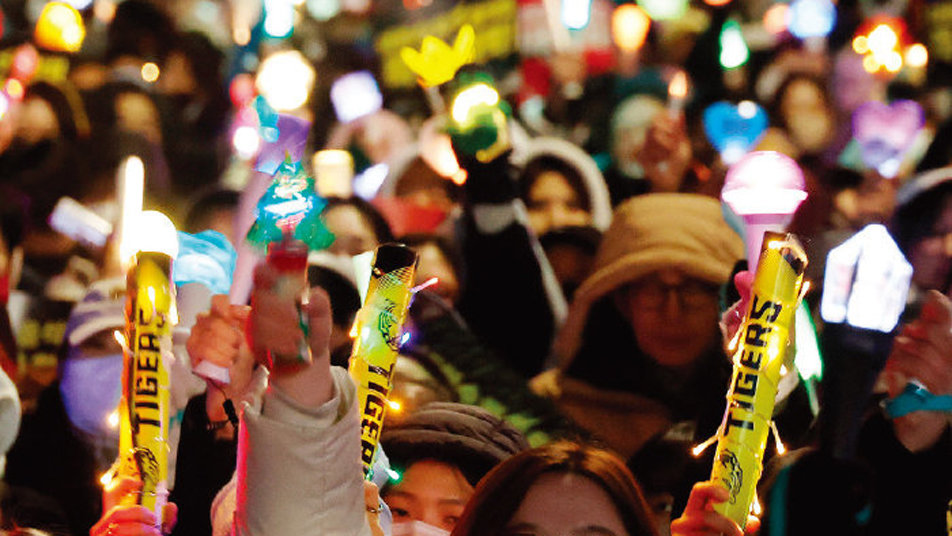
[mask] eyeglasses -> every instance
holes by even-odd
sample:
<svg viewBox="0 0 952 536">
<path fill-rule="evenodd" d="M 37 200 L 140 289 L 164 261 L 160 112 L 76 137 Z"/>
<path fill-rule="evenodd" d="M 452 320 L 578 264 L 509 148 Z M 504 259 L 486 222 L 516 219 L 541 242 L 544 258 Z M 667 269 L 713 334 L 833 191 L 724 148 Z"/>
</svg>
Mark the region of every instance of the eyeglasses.
<svg viewBox="0 0 952 536">
<path fill-rule="evenodd" d="M 634 305 L 643 309 L 654 310 L 662 308 L 672 291 L 677 298 L 682 309 L 691 309 L 710 305 L 717 297 L 718 289 L 715 285 L 697 280 L 688 280 L 676 285 L 665 284 L 655 278 L 650 278 L 629 285 L 626 290 L 628 299 Z"/>
</svg>

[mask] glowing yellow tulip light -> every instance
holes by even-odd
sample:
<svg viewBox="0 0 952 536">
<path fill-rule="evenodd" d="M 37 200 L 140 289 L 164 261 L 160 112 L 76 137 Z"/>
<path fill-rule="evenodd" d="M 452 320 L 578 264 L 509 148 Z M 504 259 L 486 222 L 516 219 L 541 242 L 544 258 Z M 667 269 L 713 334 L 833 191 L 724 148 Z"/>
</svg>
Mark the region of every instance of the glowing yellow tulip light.
<svg viewBox="0 0 952 536">
<path fill-rule="evenodd" d="M 79 51 L 82 46 L 86 33 L 84 24 L 80 13 L 72 6 L 63 2 L 50 2 L 44 6 L 36 25 L 34 35 L 35 40 L 38 45 L 48 50 L 73 53 Z"/>
<path fill-rule="evenodd" d="M 419 83 L 425 87 L 434 87 L 452 80 L 460 68 L 473 61 L 475 54 L 475 32 L 472 26 L 467 24 L 460 28 L 452 47 L 440 39 L 431 35 L 424 37 L 419 51 L 409 47 L 401 48 L 401 57 L 407 67 L 419 77 Z"/>
</svg>

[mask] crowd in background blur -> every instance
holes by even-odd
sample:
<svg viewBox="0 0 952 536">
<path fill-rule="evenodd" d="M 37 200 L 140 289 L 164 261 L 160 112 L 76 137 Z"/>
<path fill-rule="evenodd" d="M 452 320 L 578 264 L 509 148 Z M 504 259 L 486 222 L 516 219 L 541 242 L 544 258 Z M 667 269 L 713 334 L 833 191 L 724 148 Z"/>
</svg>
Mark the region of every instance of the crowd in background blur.
<svg viewBox="0 0 952 536">
<path fill-rule="evenodd" d="M 268 139 L 258 98 L 305 130 L 294 152 L 329 202 L 321 217 L 336 241 L 310 258 L 308 281 L 327 290 L 333 312 L 329 343 L 331 362 L 346 368 L 360 288 L 350 258 L 389 242 L 403 242 L 419 253 L 418 282 L 437 281 L 416 294 L 395 375 L 392 410 L 381 443 L 402 481 L 378 484 L 394 523 L 416 521 L 463 534 L 536 533 L 501 518 L 479 525 L 496 508 L 515 519 L 533 481 L 513 482 L 541 462 L 586 475 L 609 494 L 625 533 L 690 534 L 691 487 L 709 477 L 713 451 L 693 456 L 692 448 L 719 430 L 731 371 L 721 316 L 739 297 L 733 278 L 744 269 L 744 241 L 718 201 L 726 173 L 741 151 L 777 151 L 794 159 L 803 171 L 808 195 L 789 227 L 807 248 L 812 289 L 805 298 L 817 325 L 826 254 L 869 223 L 885 223 L 915 271 L 899 336 L 864 408 L 857 450 L 846 462 L 816 456 L 824 383 L 821 375 L 791 367 L 774 420 L 791 454 L 773 455 L 764 479 L 765 534 L 944 534 L 952 527 L 951 407 L 941 406 L 896 421 L 883 417 L 878 401 L 897 396 L 912 378 L 938 400 L 952 396 L 952 2 L 945 0 L 644 0 L 633 23 L 619 15 L 636 4 L 609 0 L 374 0 L 1 0 L 0 10 L 0 279 L 0 450 L 6 454 L 0 498 L 0 530 L 35 528 L 55 534 L 121 534 L 104 517 L 101 477 L 116 459 L 119 435 L 110 417 L 118 402 L 123 359 L 112 332 L 123 327 L 123 273 L 115 258 L 121 180 L 135 158 L 144 172 L 145 208 L 163 210 L 182 232 L 218 231 L 242 255 L 255 203 L 270 179 L 255 166 L 288 139 Z M 176 342 L 184 372 L 174 387 L 172 501 L 179 505 L 174 535 L 221 534 L 216 514 L 240 456 L 236 430 L 220 404 L 247 399 L 260 381 L 248 362 L 225 388 L 189 374 L 188 329 Z M 401 58 L 400 47 L 419 48 L 426 34 L 451 43 L 464 22 L 475 26 L 476 59 L 464 71 L 488 73 L 508 108 L 509 150 L 489 163 L 465 154 L 444 130 L 452 96 L 438 87 L 423 88 Z M 453 496 L 451 513 L 425 514 L 421 505 L 437 492 Z M 235 271 L 232 302 L 247 302 L 252 274 Z M 451 486 L 413 485 L 449 470 Z M 565 17 L 560 7 L 582 4 L 583 24 Z M 480 482 L 493 466 L 509 458 L 515 462 Z M 673 93 L 672 79 L 686 75 L 686 91 Z M 829 518 L 829 533 L 803 527 Z M 599 453 L 580 450 L 565 441 L 598 445 Z M 730 104 L 719 118 L 711 114 L 718 101 Z M 862 123 L 870 102 L 883 104 Z M 50 16 L 52 3 L 72 15 Z M 918 104 L 909 116 L 898 103 Z M 52 24 L 57 40 L 42 34 Z"/>
</svg>

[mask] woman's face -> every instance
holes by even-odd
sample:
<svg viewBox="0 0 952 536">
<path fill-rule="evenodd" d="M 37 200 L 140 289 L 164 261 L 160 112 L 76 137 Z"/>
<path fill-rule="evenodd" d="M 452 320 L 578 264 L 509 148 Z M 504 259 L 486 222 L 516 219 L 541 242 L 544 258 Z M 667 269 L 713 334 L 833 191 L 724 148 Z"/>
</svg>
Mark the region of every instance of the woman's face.
<svg viewBox="0 0 952 536">
<path fill-rule="evenodd" d="M 335 240 L 328 249 L 332 253 L 353 256 L 372 250 L 379 244 L 375 232 L 357 208 L 347 205 L 340 205 L 325 211 L 322 215 L 325 226 L 335 235 Z"/>
<path fill-rule="evenodd" d="M 619 536 L 627 535 L 623 520 L 607 492 L 589 478 L 571 473 L 549 473 L 541 476 L 529 489 L 521 504 L 507 525 L 504 534 L 508 536 Z"/>
<path fill-rule="evenodd" d="M 526 202 L 529 216 L 529 223 L 536 235 L 540 236 L 552 229 L 569 226 L 583 226 L 591 224 L 591 214 L 583 205 L 579 195 L 563 175 L 554 171 L 544 171 L 536 179 L 528 191 Z"/>
<path fill-rule="evenodd" d="M 450 531 L 454 528 L 474 490 L 457 467 L 434 460 L 422 460 L 414 463 L 404 472 L 400 481 L 385 492 L 383 498 L 393 514 L 393 523 L 419 521 L 444 530 Z"/>
<path fill-rule="evenodd" d="M 832 112 L 828 107 L 821 88 L 812 82 L 804 79 L 799 79 L 788 84 L 780 105 L 780 110 L 793 141 L 803 151 L 809 153 L 815 153 L 824 150 L 832 139 L 834 133 Z"/>
<path fill-rule="evenodd" d="M 933 227 L 931 234 L 919 240 L 911 249 L 909 260 L 914 269 L 913 280 L 920 288 L 938 290 L 944 293 L 948 293 L 949 274 L 952 269 L 952 195 L 946 199 L 942 212 Z"/>
<path fill-rule="evenodd" d="M 688 277 L 674 270 L 670 270 L 649 275 L 616 291 L 615 297 L 617 305 L 632 327 L 637 342 L 642 351 L 663 366 L 676 368 L 689 366 L 716 344 L 720 336 L 718 325 L 718 298 L 716 285 Z"/>
<path fill-rule="evenodd" d="M 416 272 L 416 286 L 432 278 L 437 278 L 438 282 L 432 290 L 451 304 L 455 304 L 459 296 L 459 281 L 452 266 L 437 246 L 428 242 L 417 249 L 419 260 Z"/>
</svg>

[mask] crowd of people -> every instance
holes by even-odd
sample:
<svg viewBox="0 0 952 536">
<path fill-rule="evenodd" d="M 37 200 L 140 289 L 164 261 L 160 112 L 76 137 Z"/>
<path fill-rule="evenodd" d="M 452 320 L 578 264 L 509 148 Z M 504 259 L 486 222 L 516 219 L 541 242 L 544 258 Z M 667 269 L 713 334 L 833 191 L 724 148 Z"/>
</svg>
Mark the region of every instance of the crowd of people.
<svg viewBox="0 0 952 536">
<path fill-rule="evenodd" d="M 838 2 L 836 27 L 821 48 L 781 31 L 752 51 L 749 63 L 728 70 L 718 58 L 718 35 L 739 16 L 752 27 L 771 2 L 695 2 L 681 21 L 654 21 L 639 51 L 616 49 L 610 61 L 569 45 L 544 58 L 513 56 L 463 68 L 463 75 L 492 79 L 510 113 L 497 116 L 495 153 L 475 152 L 449 124 L 450 89 L 383 90 L 383 107 L 353 118 L 336 118 L 331 87 L 342 74 L 381 67 L 358 35 L 374 12 L 412 8 L 386 2 L 297 29 L 293 37 L 222 43 L 220 28 L 203 32 L 181 21 L 182 2 L 124 0 L 103 20 L 99 0 L 82 13 L 90 25 L 83 50 L 63 55 L 33 44 L 28 7 L 6 12 L 6 68 L 0 136 L 0 534 L 115 535 L 625 535 L 950 534 L 952 521 L 952 115 L 948 68 L 940 59 L 900 72 L 870 72 L 852 39 L 867 20 L 900 7 L 914 35 L 924 2 L 882 2 L 882 14 L 863 2 Z M 809 194 L 788 226 L 808 252 L 806 317 L 799 316 L 772 419 L 775 427 L 746 527 L 714 510 L 729 492 L 710 478 L 715 449 L 696 448 L 722 431 L 733 366 L 730 346 L 751 291 L 742 223 L 718 198 L 733 157 L 712 138 L 705 110 L 718 101 L 757 103 L 768 124 L 743 151 L 777 151 L 798 162 Z M 131 503 L 142 483 L 113 471 L 120 452 L 117 419 L 125 357 L 115 333 L 127 324 L 126 276 L 118 260 L 117 233 L 121 214 L 119 183 L 134 156 L 143 164 L 146 207 L 164 211 L 186 236 L 207 236 L 226 256 L 220 285 L 178 284 L 178 322 L 171 341 L 168 501 L 158 512 Z M 395 241 L 417 253 L 416 281 L 373 470 L 366 479 L 360 461 L 361 410 L 348 368 L 364 278 L 353 258 Z M 819 312 L 828 252 L 871 223 L 883 223 L 914 270 L 901 322 L 889 334 L 825 323 Z M 327 249 L 309 252 L 305 305 L 277 289 L 279 274 L 245 241 L 259 199 L 272 180 L 275 154 L 301 163 L 327 202 L 319 217 L 335 238 Z M 268 53 L 298 47 L 318 74 L 306 104 L 278 113 L 262 104 L 252 76 Z M 867 102 L 917 102 L 923 117 L 884 166 L 871 164 L 852 117 Z M 25 76 L 17 58 L 65 59 L 63 77 Z M 803 333 L 820 349 L 822 374 L 799 361 Z M 346 151 L 344 179 L 316 158 L 324 149 Z M 670 97 L 669 84 L 676 72 L 688 76 L 687 96 Z M 284 367 L 269 356 L 297 354 L 304 348 L 310 360 Z M 892 402 L 914 395 L 921 401 L 909 412 L 889 411 Z M 192 374 L 206 364 L 228 371 L 226 377 Z"/>
</svg>

